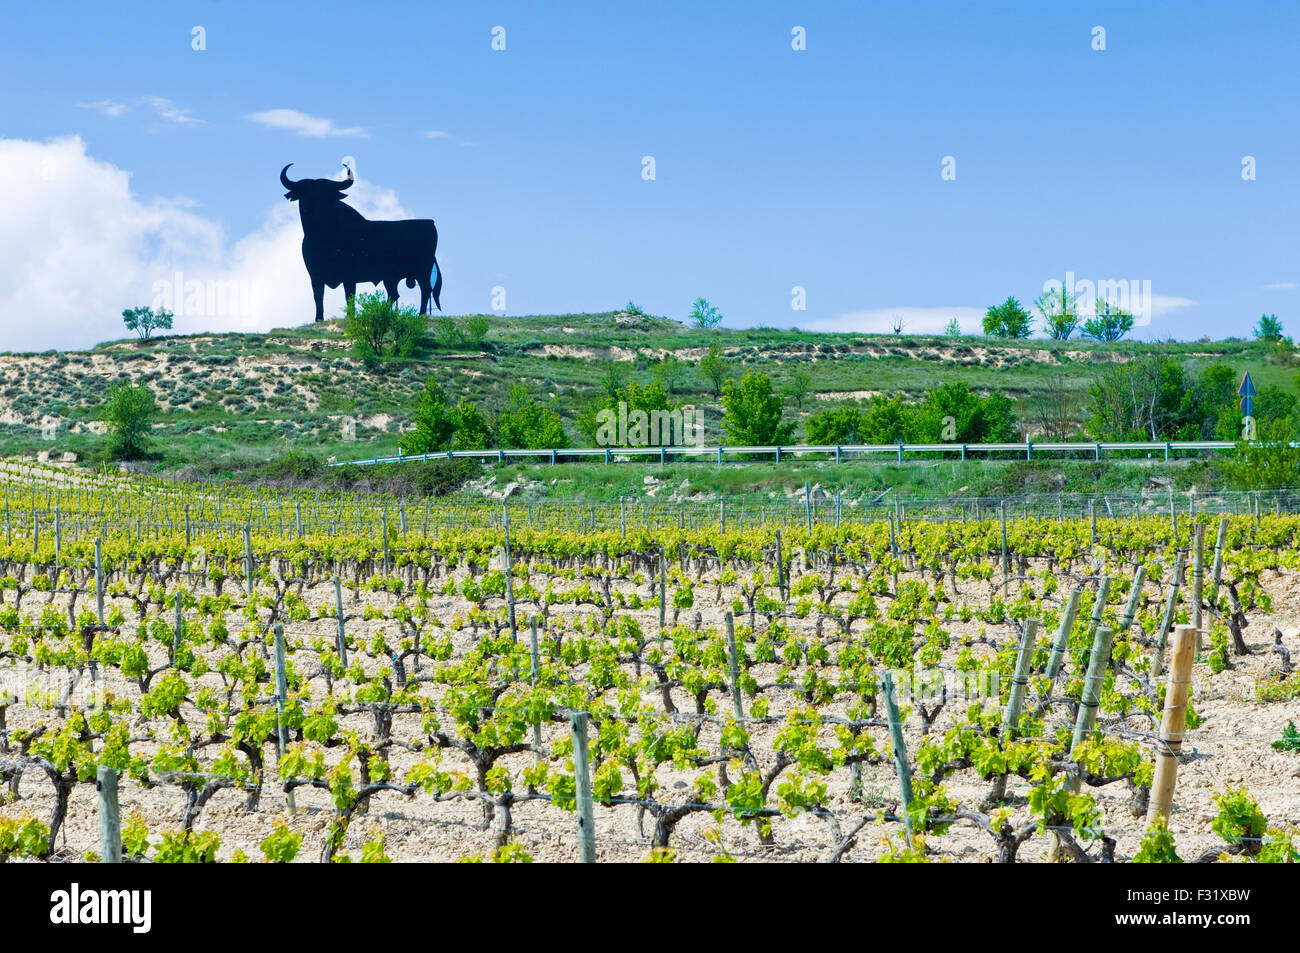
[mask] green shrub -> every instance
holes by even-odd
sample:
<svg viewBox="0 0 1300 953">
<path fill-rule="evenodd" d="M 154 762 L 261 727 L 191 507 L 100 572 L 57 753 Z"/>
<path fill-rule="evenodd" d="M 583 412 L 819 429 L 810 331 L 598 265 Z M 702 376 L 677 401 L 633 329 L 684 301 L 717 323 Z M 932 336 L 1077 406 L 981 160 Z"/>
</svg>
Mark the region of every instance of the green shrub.
<svg viewBox="0 0 1300 953">
<path fill-rule="evenodd" d="M 108 400 L 102 410 L 100 418 L 106 425 L 108 434 L 106 449 L 112 459 L 140 459 L 148 451 L 153 421 L 159 411 L 155 396 L 146 384 L 134 385 L 120 381 L 110 387 Z"/>
<path fill-rule="evenodd" d="M 400 308 L 376 292 L 355 296 L 351 311 L 345 316 L 344 337 L 352 343 L 355 357 L 368 362 L 389 358 L 409 358 L 422 343 L 426 328 L 425 318 L 410 308 Z"/>
<path fill-rule="evenodd" d="M 291 479 L 299 481 L 306 481 L 318 477 L 325 466 L 320 460 L 308 453 L 295 449 L 266 463 L 262 469 L 262 475 L 272 479 Z"/>
</svg>

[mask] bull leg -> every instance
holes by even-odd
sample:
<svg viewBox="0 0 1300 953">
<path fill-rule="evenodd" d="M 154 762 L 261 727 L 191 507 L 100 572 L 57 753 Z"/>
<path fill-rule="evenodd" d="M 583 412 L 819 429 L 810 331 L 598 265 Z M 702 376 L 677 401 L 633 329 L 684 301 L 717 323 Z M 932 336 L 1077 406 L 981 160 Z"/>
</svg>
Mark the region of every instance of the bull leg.
<svg viewBox="0 0 1300 953">
<path fill-rule="evenodd" d="M 429 304 L 431 293 L 431 286 L 428 278 L 422 278 L 417 280 L 420 288 L 421 296 L 420 314 L 423 315 L 430 313 Z"/>
<path fill-rule="evenodd" d="M 312 279 L 312 287 L 315 304 L 315 321 L 320 322 L 324 320 L 323 313 L 323 298 L 325 286 L 323 281 Z"/>
<path fill-rule="evenodd" d="M 343 288 L 345 295 L 346 305 L 345 309 L 348 317 L 352 317 L 355 312 L 354 301 L 356 290 L 356 283 L 344 281 Z"/>
<path fill-rule="evenodd" d="M 383 283 L 388 296 L 389 303 L 396 303 L 399 296 L 399 282 L 396 280 L 389 280 L 385 279 Z"/>
</svg>

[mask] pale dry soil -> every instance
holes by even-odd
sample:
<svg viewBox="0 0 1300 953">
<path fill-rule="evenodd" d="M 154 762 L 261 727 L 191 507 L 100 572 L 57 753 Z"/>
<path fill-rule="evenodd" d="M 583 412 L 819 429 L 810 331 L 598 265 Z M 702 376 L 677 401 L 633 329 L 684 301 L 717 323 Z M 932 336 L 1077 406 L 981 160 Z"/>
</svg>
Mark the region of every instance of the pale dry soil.
<svg viewBox="0 0 1300 953">
<path fill-rule="evenodd" d="M 1300 824 L 1300 755 L 1271 749 L 1288 719 L 1300 722 L 1300 700 L 1266 703 L 1255 702 L 1255 682 L 1276 672 L 1278 656 L 1269 653 L 1272 628 L 1281 627 L 1293 656 L 1300 657 L 1300 577 L 1269 572 L 1263 583 L 1274 600 L 1272 613 L 1252 612 L 1245 636 L 1254 655 L 1233 659 L 1234 667 L 1214 676 L 1203 662 L 1193 667 L 1194 704 L 1204 723 L 1187 734 L 1171 823 L 1179 853 L 1187 860 L 1223 842 L 1210 831 L 1214 794 L 1245 784 L 1275 826 Z M 369 813 L 355 817 L 342 850 L 358 859 L 361 845 L 382 830 L 388 855 L 396 861 L 447 861 L 491 850 L 493 838 L 476 803 L 385 793 L 373 797 Z M 728 816 L 722 826 L 722 845 L 740 861 L 820 861 L 829 856 L 835 842 L 825 821 L 805 814 L 773 820 L 773 845 L 761 845 L 755 829 Z M 243 810 L 244 793 L 231 789 L 214 795 L 195 827 L 219 832 L 219 859 L 226 860 L 238 849 L 260 861 L 259 843 L 285 813 L 285 797 L 269 777 L 256 813 Z M 514 837 L 537 861 L 570 862 L 580 858 L 575 816 L 541 801 L 517 803 L 513 811 Z M 847 832 L 861 817 L 898 809 L 897 780 L 890 765 L 863 765 L 863 802 L 850 800 L 850 771 L 838 768 L 827 777 L 831 809 Z M 654 820 L 647 812 L 642 835 L 635 806 L 595 807 L 598 860 L 635 862 L 647 854 Z M 185 795 L 176 787 L 143 789 L 124 777 L 121 788 L 122 816 L 141 812 L 156 843 L 160 831 L 180 826 Z M 1131 813 L 1126 783 L 1084 789 L 1096 795 L 1104 810 L 1103 826 L 1117 841 L 1116 859 L 1128 860 L 1137 850 L 1145 822 Z M 99 847 L 94 784 L 78 784 L 60 838 L 60 854 L 71 860 Z M 326 791 L 299 787 L 295 793 L 297 811 L 286 822 L 304 837 L 298 861 L 316 861 L 333 811 Z M 967 822 L 926 838 L 934 860 L 988 863 L 994 858 L 993 839 Z M 696 813 L 681 821 L 670 840 L 679 861 L 710 861 L 722 851 L 703 836 L 716 825 L 710 813 Z M 23 777 L 18 800 L 1 788 L 0 816 L 19 816 L 27 811 L 47 822 L 54 800 L 44 775 L 34 770 Z M 871 821 L 842 861 L 874 861 L 901 825 Z M 1002 647 L 1015 637 L 1009 625 L 947 623 L 954 642 L 943 662 L 949 669 L 965 637 L 984 634 Z M 724 587 L 722 603 L 713 602 L 714 585 L 696 584 L 696 608 L 681 613 L 685 623 L 699 610 L 705 627 L 722 628 L 722 614 L 735 593 Z M 978 809 L 989 785 L 968 769 L 947 778 L 946 792 L 964 807 Z M 698 771 L 676 772 L 669 763 L 659 769 L 658 800 L 675 803 L 694 799 L 689 788 Z M 290 645 L 334 637 L 336 621 L 326 618 L 286 626 Z M 752 746 L 763 768 L 772 763 L 772 741 L 779 724 L 753 725 Z M 349 621 L 354 639 L 388 631 L 392 644 L 399 642 L 394 622 Z M 469 606 L 462 599 L 438 596 L 430 603 L 436 618 L 447 623 Z M 53 712 L 10 707 L 9 727 L 16 730 L 52 718 Z M 1013 777 L 1008 786 L 1017 826 L 1030 818 L 1024 799 L 1029 784 Z M 419 715 L 395 715 L 392 737 L 422 741 Z M 1052 838 L 1036 834 L 1018 852 L 1021 862 L 1045 861 Z M 779 689 L 766 691 L 774 716 L 804 704 L 800 696 Z M 395 747 L 390 755 L 397 781 L 420 756 Z M 502 759 L 522 793 L 521 771 L 534 759 L 531 752 Z M 988 601 L 988 583 L 962 583 L 962 600 L 975 604 Z M 306 600 L 313 608 L 334 602 L 332 583 L 307 590 Z M 965 702 L 946 705 L 932 730 L 940 733 L 967 708 Z M 344 718 L 341 727 L 374 737 L 370 714 Z M 904 733 L 909 752 L 922 742 L 920 720 L 914 715 Z M 552 606 L 553 620 L 592 613 L 591 607 Z M 633 613 L 648 634 L 657 628 L 657 608 Z M 717 726 L 704 725 L 701 746 L 716 752 L 719 746 Z M 136 700 L 139 691 L 111 674 L 108 687 Z M 1140 715 L 1128 718 L 1127 730 L 1152 733 L 1152 722 Z M 444 768 L 469 768 L 466 759 L 451 749 L 444 754 Z M 314 668 L 314 653 L 305 649 L 293 656 L 299 671 Z M 392 606 L 393 596 L 363 592 L 365 605 Z M 545 744 L 568 734 L 568 724 L 555 723 L 545 730 Z M 680 712 L 695 711 L 693 699 L 676 689 L 673 696 Z M 345 612 L 359 616 L 364 604 L 345 589 Z M 458 657 L 474 640 L 467 629 L 454 635 Z M 774 680 L 775 664 L 752 670 L 760 683 Z M 811 634 L 815 618 L 790 620 L 791 628 Z M 625 580 L 620 588 L 649 596 L 650 586 Z M 313 704 L 326 695 L 323 678 L 311 685 Z M 887 747 L 887 730 L 869 729 L 879 749 Z M 720 714 L 729 711 L 729 695 L 714 691 Z M 1160 588 L 1148 582 L 1148 605 L 1161 600 Z M 233 612 L 228 621 L 233 637 L 243 621 Z M 1103 713 L 1103 723 L 1115 730 L 1125 726 Z M 155 666 L 166 662 L 161 648 L 154 643 Z M 191 708 L 186 719 L 197 728 L 203 721 Z M 1049 723 L 1063 723 L 1069 713 L 1053 712 Z M 219 687 L 221 677 L 209 673 L 202 682 Z M 976 655 L 994 651 L 988 644 L 975 643 Z M 823 748 L 834 741 L 828 729 L 822 729 Z M 843 716 L 839 701 L 823 711 Z M 328 749 L 327 763 L 339 758 L 339 749 Z M 274 758 L 274 742 L 263 750 L 269 762 Z M 29 595 L 24 611 L 40 610 Z M 439 698 L 440 685 L 425 690 Z M 646 694 L 658 706 L 657 690 Z"/>
</svg>

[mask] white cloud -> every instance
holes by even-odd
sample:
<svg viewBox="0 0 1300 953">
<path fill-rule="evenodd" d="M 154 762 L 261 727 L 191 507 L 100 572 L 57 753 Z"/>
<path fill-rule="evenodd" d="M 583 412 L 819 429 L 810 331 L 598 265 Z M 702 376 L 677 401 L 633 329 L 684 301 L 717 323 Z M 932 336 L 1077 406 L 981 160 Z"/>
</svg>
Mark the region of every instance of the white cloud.
<svg viewBox="0 0 1300 953">
<path fill-rule="evenodd" d="M 319 118 L 291 109 L 277 108 L 250 114 L 245 118 L 263 125 L 292 132 L 300 136 L 316 138 L 343 137 L 369 138 L 369 133 L 361 127 L 338 128 L 332 119 Z"/>
<path fill-rule="evenodd" d="M 204 121 L 189 115 L 189 110 L 178 107 L 171 100 L 156 96 L 143 97 L 142 102 L 152 107 L 159 118 L 179 124 L 198 124 Z"/>
<path fill-rule="evenodd" d="M 1178 309 L 1198 306 L 1199 302 L 1188 298 L 1156 294 L 1151 295 L 1151 310 L 1153 319 L 1163 317 Z"/>
<path fill-rule="evenodd" d="M 1293 281 L 1284 281 L 1280 282 L 1272 283 L 1263 286 L 1265 290 L 1294 290 L 1300 287 L 1300 283 Z"/>
<path fill-rule="evenodd" d="M 93 109 L 113 118 L 117 118 L 123 115 L 126 111 L 128 107 L 124 104 L 116 102 L 112 100 L 102 100 L 91 103 L 81 103 L 77 104 L 78 108 Z"/>
<path fill-rule="evenodd" d="M 0 314 L 5 315 L 0 350 L 78 349 L 129 335 L 119 317 L 123 308 L 154 304 L 179 271 L 186 286 L 175 321 L 176 333 L 265 330 L 310 322 L 315 314 L 309 281 L 301 257 L 302 234 L 296 206 L 278 198 L 277 168 L 268 170 L 268 193 L 277 197 L 254 232 L 232 240 L 217 221 L 194 212 L 192 199 L 146 198 L 131 192 L 131 173 L 87 155 L 84 141 L 75 136 L 40 142 L 0 138 L 0 179 L 11 184 L 10 197 L 0 211 Z M 368 217 L 382 219 L 412 217 L 393 192 L 360 180 L 348 191 L 349 203 Z M 326 289 L 325 315 L 336 316 L 343 308 L 342 289 Z M 192 293 L 202 307 L 186 308 L 184 298 Z"/>
<path fill-rule="evenodd" d="M 900 306 L 848 312 L 829 318 L 793 322 L 802 330 L 832 332 L 892 333 L 895 319 L 902 320 L 904 334 L 942 334 L 950 321 L 955 317 L 964 334 L 981 334 L 982 319 L 986 309 L 968 306 L 934 307 Z"/>
<path fill-rule="evenodd" d="M 450 134 L 448 132 L 440 130 L 429 130 L 424 133 L 424 138 L 429 139 L 441 139 L 448 138 Z"/>
</svg>

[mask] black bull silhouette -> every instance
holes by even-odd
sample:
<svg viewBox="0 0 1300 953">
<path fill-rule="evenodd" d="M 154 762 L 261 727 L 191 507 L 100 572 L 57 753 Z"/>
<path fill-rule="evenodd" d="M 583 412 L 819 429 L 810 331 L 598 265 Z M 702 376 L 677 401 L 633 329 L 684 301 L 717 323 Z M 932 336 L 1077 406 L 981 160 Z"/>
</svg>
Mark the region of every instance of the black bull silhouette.
<svg viewBox="0 0 1300 953">
<path fill-rule="evenodd" d="M 370 221 L 342 201 L 343 193 L 355 180 L 349 168 L 347 180 L 313 179 L 291 180 L 285 175 L 292 164 L 285 166 L 280 175 L 288 201 L 298 201 L 304 236 L 301 252 L 310 277 L 315 303 L 315 321 L 323 321 L 323 288 L 342 286 L 350 307 L 358 283 L 384 284 L 390 303 L 397 300 L 399 282 L 404 278 L 409 289 L 418 283 L 421 290 L 420 314 L 428 314 L 430 297 L 439 310 L 442 274 L 436 260 L 437 232 L 433 220 Z"/>
</svg>

